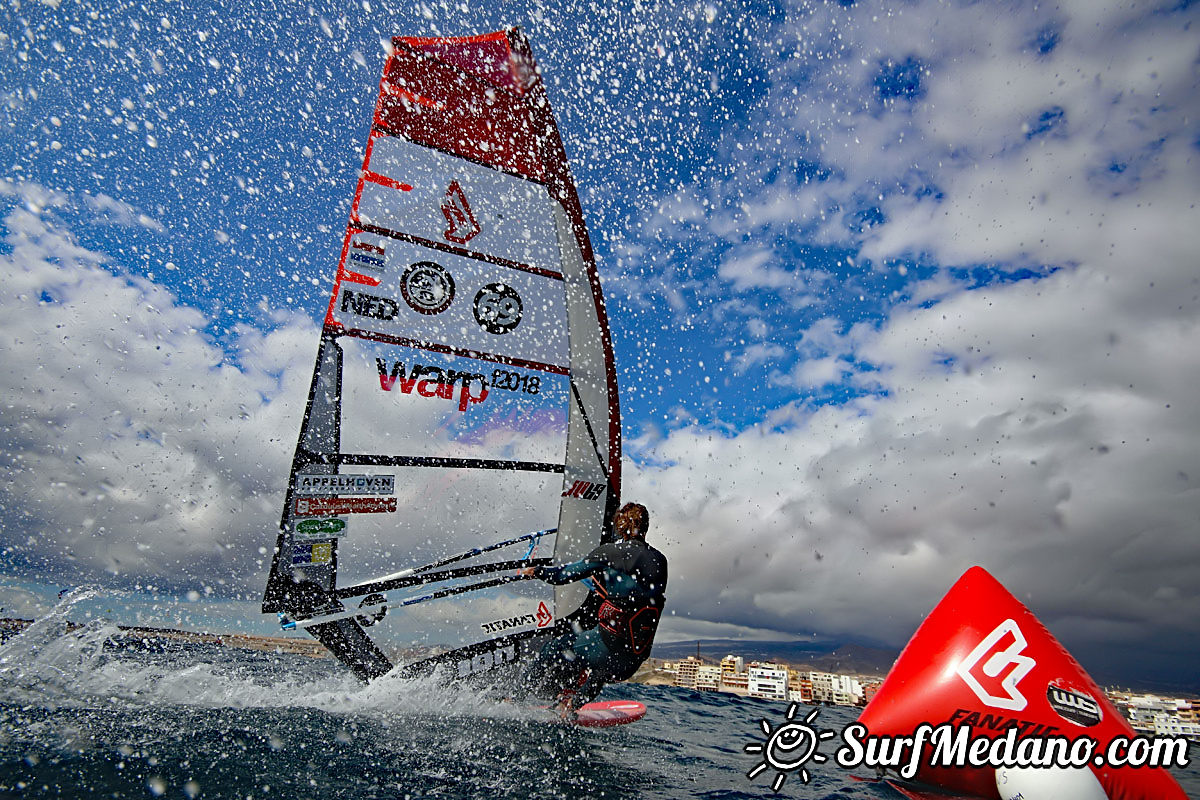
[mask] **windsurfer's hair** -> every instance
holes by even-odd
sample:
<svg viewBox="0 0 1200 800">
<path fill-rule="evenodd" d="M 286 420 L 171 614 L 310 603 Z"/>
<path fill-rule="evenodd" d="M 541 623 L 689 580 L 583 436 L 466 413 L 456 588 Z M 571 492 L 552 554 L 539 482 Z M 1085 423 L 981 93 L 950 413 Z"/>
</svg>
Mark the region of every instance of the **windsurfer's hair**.
<svg viewBox="0 0 1200 800">
<path fill-rule="evenodd" d="M 638 538 L 644 538 L 648 530 L 649 524 L 649 513 L 647 508 L 643 505 L 636 503 L 630 502 L 623 505 L 618 512 L 618 517 L 626 517 L 629 519 L 631 528 Z"/>
</svg>

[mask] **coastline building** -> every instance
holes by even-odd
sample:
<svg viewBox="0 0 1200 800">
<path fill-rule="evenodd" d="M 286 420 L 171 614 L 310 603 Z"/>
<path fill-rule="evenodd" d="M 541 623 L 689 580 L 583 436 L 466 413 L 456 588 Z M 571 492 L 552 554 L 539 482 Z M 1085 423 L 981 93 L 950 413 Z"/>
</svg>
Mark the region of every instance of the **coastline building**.
<svg viewBox="0 0 1200 800">
<path fill-rule="evenodd" d="M 1129 721 L 1136 732 L 1160 736 L 1182 736 L 1200 743 L 1200 719 L 1197 714 L 1198 701 L 1178 698 L 1168 698 L 1150 694 L 1134 694 L 1122 692 L 1109 692 L 1108 696 L 1117 708 Z"/>
<path fill-rule="evenodd" d="M 1161 714 L 1168 715 L 1175 715 L 1179 703 L 1173 699 L 1164 698 L 1156 695 L 1142 694 L 1140 695 L 1127 695 L 1116 700 L 1117 707 L 1127 718 L 1135 731 L 1152 734 L 1155 730 L 1155 717 Z"/>
<path fill-rule="evenodd" d="M 677 666 L 677 670 L 674 685 L 680 687 L 692 689 L 696 689 L 698 672 L 702 663 L 699 658 L 692 656 L 688 656 L 687 658 L 680 661 Z"/>
<path fill-rule="evenodd" d="M 808 673 L 789 669 L 788 696 L 789 701 L 808 705 L 813 703 L 813 694 L 812 683 Z"/>
<path fill-rule="evenodd" d="M 697 668 L 694 688 L 699 691 L 718 691 L 721 681 L 721 670 L 719 666 L 702 664 Z"/>
<path fill-rule="evenodd" d="M 741 656 L 735 656 L 731 654 L 724 657 L 720 663 L 722 678 L 728 674 L 744 673 L 746 671 L 744 660 Z"/>
<path fill-rule="evenodd" d="M 788 672 L 786 668 L 772 663 L 755 663 L 751 664 L 748 670 L 748 696 L 766 699 L 786 700 L 788 696 Z"/>
<path fill-rule="evenodd" d="M 716 664 L 707 663 L 697 654 L 676 662 L 665 661 L 655 671 L 655 679 L 641 682 L 672 685 L 697 691 L 720 692 L 771 700 L 782 700 L 808 705 L 864 706 L 873 699 L 882 685 L 884 679 L 876 675 L 848 675 L 812 670 L 796 670 L 785 664 L 769 662 L 751 662 L 748 669 L 742 656 L 727 654 Z M 1104 694 L 1139 733 L 1158 736 L 1184 737 L 1200 745 L 1200 699 L 1167 697 L 1147 693 L 1136 694 L 1127 690 L 1109 689 Z"/>
<path fill-rule="evenodd" d="M 736 694 L 742 696 L 747 696 L 749 689 L 749 676 L 746 670 L 744 658 L 730 654 L 724 657 L 720 664 L 720 674 L 719 691 Z"/>
<path fill-rule="evenodd" d="M 807 673 L 812 687 L 812 698 L 814 703 L 832 703 L 833 695 L 832 679 L 835 677 L 830 673 L 811 671 Z"/>
<path fill-rule="evenodd" d="M 843 705 L 856 706 L 862 704 L 862 699 L 863 691 L 860 683 L 856 677 L 841 675 L 838 676 L 840 685 L 835 689 L 834 700 L 835 705 Z"/>
<path fill-rule="evenodd" d="M 824 672 L 812 671 L 807 674 L 811 682 L 813 703 L 824 703 L 828 705 L 857 705 L 861 703 L 863 693 L 861 686 L 856 678 L 850 676 Z"/>
<path fill-rule="evenodd" d="M 749 692 L 749 676 L 747 672 L 744 671 L 740 672 L 735 672 L 723 673 L 721 677 L 720 691 L 728 693 L 732 693 L 741 696 L 748 696 Z"/>
<path fill-rule="evenodd" d="M 855 676 L 815 671 L 801 671 L 773 662 L 751 662 L 748 667 L 742 657 L 728 654 L 717 665 L 707 664 L 699 656 L 688 656 L 678 662 L 666 662 L 663 666 L 664 680 L 677 687 L 698 691 L 721 692 L 764 699 L 785 700 L 808 705 L 817 704 L 854 706 L 864 704 L 864 696 L 868 692 Z M 872 695 L 880 683 L 876 680 L 869 684 Z"/>
<path fill-rule="evenodd" d="M 1163 737 L 1170 736 L 1183 737 L 1194 742 L 1200 742 L 1200 723 L 1185 720 L 1178 716 L 1167 713 L 1156 713 L 1153 719 L 1153 728 L 1155 736 Z"/>
<path fill-rule="evenodd" d="M 858 683 L 858 679 L 848 675 L 842 675 L 826 672 L 809 672 L 809 679 L 812 683 L 812 702 L 830 705 L 858 705 L 863 698 L 863 688 Z"/>
</svg>

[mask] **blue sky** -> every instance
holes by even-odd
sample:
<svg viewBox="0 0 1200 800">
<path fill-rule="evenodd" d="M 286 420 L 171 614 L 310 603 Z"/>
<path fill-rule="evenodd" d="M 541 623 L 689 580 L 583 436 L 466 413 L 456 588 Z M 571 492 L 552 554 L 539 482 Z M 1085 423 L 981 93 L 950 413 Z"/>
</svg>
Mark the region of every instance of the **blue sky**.
<svg viewBox="0 0 1200 800">
<path fill-rule="evenodd" d="M 6 576 L 54 581 L 77 576 L 127 591 L 140 584 L 253 599 L 261 587 L 261 547 L 275 523 L 320 319 L 330 287 L 388 38 L 394 34 L 467 34 L 521 25 L 542 65 L 595 245 L 613 324 L 625 416 L 628 497 L 652 497 L 655 528 L 673 564 L 672 610 L 662 636 L 854 636 L 900 645 L 958 575 L 973 563 L 988 567 L 1078 653 L 1128 666 L 1131 652 L 1150 653 L 1163 680 L 1188 680 L 1200 626 L 1200 410 L 1194 390 L 1200 370 L 1198 12 L 1192 3 L 846 3 L 376 4 L 58 2 L 9 5 L 0 15 L 0 221 L 5 351 L 0 543 Z"/>
</svg>

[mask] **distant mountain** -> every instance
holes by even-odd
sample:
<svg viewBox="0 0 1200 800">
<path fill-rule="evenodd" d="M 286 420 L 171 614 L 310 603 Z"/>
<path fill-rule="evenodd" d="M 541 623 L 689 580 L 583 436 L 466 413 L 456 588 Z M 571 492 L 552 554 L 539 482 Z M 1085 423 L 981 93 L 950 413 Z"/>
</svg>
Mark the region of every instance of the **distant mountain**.
<svg viewBox="0 0 1200 800">
<path fill-rule="evenodd" d="M 651 654 L 655 659 L 676 660 L 696 655 L 698 644 L 701 658 L 709 663 L 717 663 L 728 654 L 744 657 L 745 661 L 776 661 L 785 663 L 793 668 L 854 674 L 885 675 L 899 654 L 899 650 L 829 642 L 819 643 L 799 641 L 750 641 L 725 639 L 655 644 Z"/>
<path fill-rule="evenodd" d="M 652 650 L 652 657 L 675 660 L 700 654 L 702 658 L 715 663 L 728 654 L 744 657 L 747 661 L 777 658 L 784 660 L 806 660 L 816 656 L 831 654 L 837 647 L 837 643 L 827 642 L 818 643 L 799 641 L 758 641 L 715 639 L 709 640 L 655 643 Z"/>
<path fill-rule="evenodd" d="M 829 672 L 884 676 L 888 673 L 901 651 L 894 649 L 870 647 L 856 644 L 846 644 L 840 646 L 830 654 L 814 659 L 812 668 Z"/>
</svg>

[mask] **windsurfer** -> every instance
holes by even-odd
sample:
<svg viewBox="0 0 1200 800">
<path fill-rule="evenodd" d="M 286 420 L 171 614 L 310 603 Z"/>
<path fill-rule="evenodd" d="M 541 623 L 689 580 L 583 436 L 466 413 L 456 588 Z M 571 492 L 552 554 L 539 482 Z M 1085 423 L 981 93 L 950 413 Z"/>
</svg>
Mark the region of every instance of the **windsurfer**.
<svg viewBox="0 0 1200 800">
<path fill-rule="evenodd" d="M 523 569 L 520 574 L 557 585 L 588 579 L 592 591 L 584 608 L 595 609 L 589 620 L 547 643 L 525 672 L 522 684 L 530 694 L 544 698 L 558 696 L 561 711 L 568 713 L 591 701 L 607 683 L 629 679 L 649 654 L 665 599 L 667 564 L 664 554 L 645 542 L 650 513 L 643 504 L 627 503 L 613 517 L 618 540 L 600 545 L 579 561 L 555 567 L 540 566 Z"/>
</svg>

